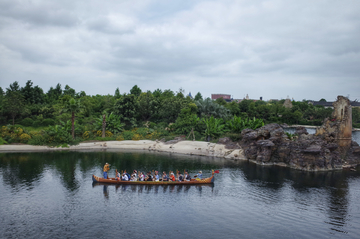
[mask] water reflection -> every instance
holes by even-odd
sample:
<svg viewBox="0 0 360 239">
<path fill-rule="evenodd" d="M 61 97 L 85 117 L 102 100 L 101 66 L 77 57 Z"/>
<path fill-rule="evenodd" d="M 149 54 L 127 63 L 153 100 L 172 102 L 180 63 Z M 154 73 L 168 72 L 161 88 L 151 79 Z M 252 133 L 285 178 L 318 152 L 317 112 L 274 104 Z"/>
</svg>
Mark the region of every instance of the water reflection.
<svg viewBox="0 0 360 239">
<path fill-rule="evenodd" d="M 354 232 L 360 232 L 360 218 L 353 215 L 359 215 L 358 198 L 360 194 L 360 188 L 353 185 L 360 185 L 360 168 L 355 172 L 347 171 L 315 172 L 303 172 L 275 166 L 262 166 L 247 162 L 237 162 L 211 158 L 138 153 L 110 152 L 48 152 L 25 154 L 0 154 L 0 190 L 7 193 L 0 194 L 0 213 L 6 220 L 0 220 L 0 236 L 5 235 L 4 230 L 15 232 L 14 237 L 21 237 L 19 233 L 53 221 L 54 225 L 59 223 L 64 228 L 75 228 L 77 223 L 84 222 L 83 228 L 95 235 L 99 225 L 91 222 L 95 216 L 102 216 L 105 224 L 117 227 L 111 223 L 119 221 L 117 217 L 107 219 L 113 212 L 132 216 L 131 210 L 147 215 L 162 212 L 162 218 L 155 218 L 155 223 L 165 226 L 172 213 L 186 212 L 189 219 L 189 225 L 178 222 L 180 227 L 186 231 L 184 235 L 189 236 L 199 234 L 210 237 L 210 231 L 233 238 L 241 234 L 244 238 L 271 237 L 266 231 L 278 227 L 290 233 L 283 235 L 295 236 L 291 231 L 297 232 L 308 237 L 354 236 Z M 111 174 L 115 169 L 131 171 L 135 169 L 142 171 L 158 170 L 164 171 L 188 169 L 191 175 L 195 175 L 201 169 L 206 177 L 211 174 L 211 169 L 219 169 L 221 173 L 216 175 L 215 183 L 211 185 L 113 185 L 94 183 L 90 187 L 92 174 L 101 175 L 103 165 L 107 162 L 111 164 Z M 130 228 L 138 222 L 143 223 L 143 218 L 130 219 L 128 224 L 122 222 L 122 228 Z M 19 221 L 19 216 L 25 211 L 31 211 L 31 220 Z M 194 229 L 193 225 L 198 222 L 199 214 L 201 219 L 199 229 Z M 63 237 L 80 237 L 72 230 L 71 235 L 67 234 Z M 151 232 L 152 223 L 145 226 Z M 257 225 L 263 225 L 259 233 Z M 116 233 L 106 235 L 116 237 Z M 213 223 L 214 218 L 218 219 L 216 224 Z M 104 216 L 104 209 L 108 214 Z"/>
<path fill-rule="evenodd" d="M 117 194 L 119 189 L 122 193 L 127 193 L 125 192 L 130 191 L 132 193 L 136 193 L 136 192 L 140 194 L 143 193 L 149 194 L 151 192 L 157 194 L 160 192 L 166 194 L 167 192 L 172 193 L 188 193 L 192 187 L 195 191 L 196 190 L 201 193 L 204 187 L 209 188 L 213 191 L 214 185 L 215 184 L 211 184 L 189 185 L 130 185 L 110 184 L 95 182 L 93 182 L 92 185 L 93 188 L 98 187 L 103 187 L 104 197 L 109 200 L 109 188 L 111 191 L 111 188 L 115 188 L 115 191 Z"/>
</svg>

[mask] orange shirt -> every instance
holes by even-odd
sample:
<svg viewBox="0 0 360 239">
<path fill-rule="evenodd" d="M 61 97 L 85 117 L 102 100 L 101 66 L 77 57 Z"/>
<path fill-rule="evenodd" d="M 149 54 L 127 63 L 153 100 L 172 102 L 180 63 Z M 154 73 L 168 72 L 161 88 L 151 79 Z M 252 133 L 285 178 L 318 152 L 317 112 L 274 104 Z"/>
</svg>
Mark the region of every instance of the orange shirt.
<svg viewBox="0 0 360 239">
<path fill-rule="evenodd" d="M 172 181 L 175 181 L 175 177 L 176 176 L 172 175 L 170 177 Z"/>
</svg>

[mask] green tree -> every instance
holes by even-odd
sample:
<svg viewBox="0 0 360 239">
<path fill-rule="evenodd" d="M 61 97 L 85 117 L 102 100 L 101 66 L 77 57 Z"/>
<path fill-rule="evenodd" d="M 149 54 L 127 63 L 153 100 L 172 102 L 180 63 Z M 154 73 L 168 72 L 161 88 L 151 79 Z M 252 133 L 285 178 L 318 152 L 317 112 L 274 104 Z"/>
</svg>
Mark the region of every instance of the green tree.
<svg viewBox="0 0 360 239">
<path fill-rule="evenodd" d="M 236 101 L 232 101 L 232 102 L 225 105 L 226 108 L 230 110 L 230 114 L 233 115 L 237 115 L 237 116 L 241 113 L 238 103 Z"/>
<path fill-rule="evenodd" d="M 58 83 L 55 88 L 51 87 L 50 87 L 49 91 L 46 94 L 46 102 L 49 103 L 53 103 L 59 99 L 59 98 L 62 94 L 61 84 Z"/>
<path fill-rule="evenodd" d="M 176 133 L 181 134 L 188 134 L 192 129 L 197 130 L 198 124 L 200 120 L 197 115 L 197 107 L 195 103 L 189 103 L 187 106 L 182 109 L 180 113 L 173 126 L 175 130 Z"/>
<path fill-rule="evenodd" d="M 115 93 L 114 95 L 115 99 L 119 99 L 121 97 L 119 88 L 116 88 Z"/>
<path fill-rule="evenodd" d="M 44 103 L 44 95 L 45 97 L 43 90 L 38 86 L 33 87 L 33 82 L 30 80 L 29 79 L 26 83 L 25 87 L 21 88 L 21 92 L 24 97 L 26 103 L 29 104 L 40 104 Z"/>
<path fill-rule="evenodd" d="M 130 94 L 132 94 L 136 96 L 139 96 L 141 93 L 142 92 L 140 88 L 136 85 L 134 85 L 130 91 Z"/>
<path fill-rule="evenodd" d="M 357 124 L 359 124 L 360 122 L 360 108 L 358 107 L 353 107 L 352 110 L 352 115 L 353 127 L 354 127 L 358 128 L 359 126 Z M 354 125 L 356 124 L 356 126 Z"/>
<path fill-rule="evenodd" d="M 226 108 L 223 106 L 216 103 L 212 100 L 209 98 L 207 98 L 204 100 L 195 101 L 196 104 L 198 108 L 198 111 L 201 117 L 202 116 L 208 117 L 213 116 L 219 118 L 228 118 L 230 115 L 230 111 Z"/>
<path fill-rule="evenodd" d="M 105 118 L 106 122 L 106 129 L 115 134 L 122 132 L 125 125 L 126 124 L 121 123 L 120 116 L 111 113 L 105 116 L 107 117 Z M 101 115 L 97 118 L 96 119 L 96 129 L 98 130 L 102 130 L 103 124 L 103 116 Z"/>
<path fill-rule="evenodd" d="M 161 121 L 169 123 L 174 122 L 178 117 L 182 109 L 187 106 L 187 104 L 191 102 L 192 100 L 188 98 L 176 97 L 169 97 L 164 99 L 163 99 L 159 108 L 159 117 Z"/>
<path fill-rule="evenodd" d="M 76 98 L 80 98 L 86 96 L 86 92 L 85 91 L 81 91 L 77 93 L 76 94 Z"/>
<path fill-rule="evenodd" d="M 217 99 L 216 98 L 215 102 L 220 105 L 225 106 L 226 106 L 227 102 L 221 97 Z"/>
<path fill-rule="evenodd" d="M 17 81 L 16 81 L 11 84 L 10 85 L 8 89 L 7 87 L 7 92 L 11 91 L 14 92 L 18 92 L 20 91 L 20 87 Z"/>
<path fill-rule="evenodd" d="M 138 112 L 140 117 L 143 121 L 147 121 L 150 120 L 157 110 L 158 106 L 158 102 L 149 90 L 145 93 L 141 93 L 138 99 L 138 107 L 139 105 Z"/>
<path fill-rule="evenodd" d="M 214 118 L 212 115 L 210 118 L 204 118 L 203 121 L 205 123 L 206 127 L 204 134 L 207 139 L 207 141 L 210 141 L 210 138 L 217 137 L 224 133 L 225 129 L 224 131 L 225 126 L 224 121 L 221 119 Z"/>
<path fill-rule="evenodd" d="M 196 101 L 203 100 L 203 98 L 200 92 L 199 92 L 195 95 L 194 100 Z"/>
<path fill-rule="evenodd" d="M 21 114 L 23 110 L 24 103 L 24 99 L 22 94 L 17 90 L 18 91 L 14 91 L 8 90 L 8 91 L 6 94 L 4 101 L 4 111 L 8 113 L 12 118 L 12 122 L 14 126 L 15 122 L 15 118 L 16 116 Z"/>
<path fill-rule="evenodd" d="M 120 99 L 116 101 L 114 108 L 114 113 L 120 116 L 122 120 L 128 128 L 137 126 L 136 125 L 136 116 L 138 108 L 138 102 L 137 102 L 134 94 L 127 94 L 129 95 L 124 94 Z"/>
<path fill-rule="evenodd" d="M 81 104 L 80 100 L 76 100 L 73 98 L 72 98 L 65 104 L 65 108 L 62 110 L 65 112 L 70 112 L 71 114 L 71 132 L 73 140 L 75 137 L 75 128 L 74 124 L 75 120 L 75 113 L 76 113 L 80 112 L 83 108 L 83 106 Z"/>
<path fill-rule="evenodd" d="M 75 90 L 68 85 L 66 85 L 64 90 L 63 93 L 64 95 L 68 95 L 72 97 L 73 98 L 75 98 L 76 94 Z"/>
</svg>

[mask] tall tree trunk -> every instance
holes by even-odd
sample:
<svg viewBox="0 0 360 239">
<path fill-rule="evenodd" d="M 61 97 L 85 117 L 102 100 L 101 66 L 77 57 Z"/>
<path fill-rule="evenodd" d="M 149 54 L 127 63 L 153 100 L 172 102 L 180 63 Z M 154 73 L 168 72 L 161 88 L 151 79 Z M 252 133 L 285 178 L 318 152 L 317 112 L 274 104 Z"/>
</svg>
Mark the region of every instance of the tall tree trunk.
<svg viewBox="0 0 360 239">
<path fill-rule="evenodd" d="M 14 124 L 14 122 L 15 116 L 12 117 L 13 121 L 13 126 Z"/>
<path fill-rule="evenodd" d="M 72 112 L 72 138 L 74 139 L 75 138 L 74 135 L 74 124 L 75 116 L 75 112 Z"/>
<path fill-rule="evenodd" d="M 106 134 L 105 135 L 106 123 L 106 116 L 104 113 L 103 117 L 102 130 L 102 138 L 105 138 Z"/>
</svg>

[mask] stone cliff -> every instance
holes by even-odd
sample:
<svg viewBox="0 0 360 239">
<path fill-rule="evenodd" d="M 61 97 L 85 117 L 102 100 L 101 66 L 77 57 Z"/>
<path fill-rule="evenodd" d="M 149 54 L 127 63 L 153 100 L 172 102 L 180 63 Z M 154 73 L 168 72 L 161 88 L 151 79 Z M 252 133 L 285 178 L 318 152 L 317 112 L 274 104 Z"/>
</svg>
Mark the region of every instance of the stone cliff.
<svg viewBox="0 0 360 239">
<path fill-rule="evenodd" d="M 337 100 L 334 104 L 334 111 L 331 119 L 326 119 L 321 127 L 318 128 L 315 135 L 309 135 L 304 127 L 297 127 L 295 137 L 286 134 L 281 126 L 277 124 L 272 124 L 266 125 L 256 130 L 246 129 L 242 131 L 240 144 L 247 159 L 260 164 L 275 164 L 308 171 L 316 171 L 341 169 L 345 167 L 352 167 L 360 164 L 360 148 L 358 144 L 351 140 L 351 107 L 348 99 L 339 95 Z"/>
</svg>

